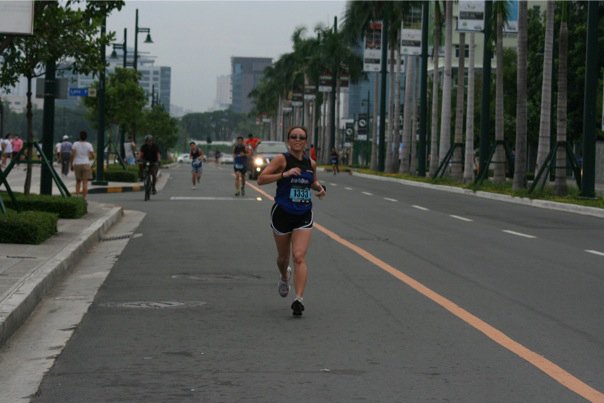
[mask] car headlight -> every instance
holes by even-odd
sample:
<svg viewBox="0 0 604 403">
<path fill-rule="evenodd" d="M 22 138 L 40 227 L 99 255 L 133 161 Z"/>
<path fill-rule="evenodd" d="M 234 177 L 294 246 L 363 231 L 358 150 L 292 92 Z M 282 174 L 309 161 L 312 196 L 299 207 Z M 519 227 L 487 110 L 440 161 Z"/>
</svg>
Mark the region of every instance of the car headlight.
<svg viewBox="0 0 604 403">
<path fill-rule="evenodd" d="M 257 166 L 260 166 L 264 164 L 264 160 L 261 158 L 257 158 L 254 160 L 254 164 Z"/>
</svg>

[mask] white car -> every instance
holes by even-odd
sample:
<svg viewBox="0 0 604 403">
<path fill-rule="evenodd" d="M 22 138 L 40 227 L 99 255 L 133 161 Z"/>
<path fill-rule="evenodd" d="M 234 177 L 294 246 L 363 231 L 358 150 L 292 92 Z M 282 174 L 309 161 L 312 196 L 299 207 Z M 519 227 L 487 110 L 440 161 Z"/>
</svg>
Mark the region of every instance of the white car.
<svg viewBox="0 0 604 403">
<path fill-rule="evenodd" d="M 190 155 L 188 154 L 183 153 L 178 156 L 177 161 L 179 163 L 189 163 L 191 162 L 190 157 Z"/>
<path fill-rule="evenodd" d="M 220 163 L 223 164 L 233 164 L 233 158 L 232 154 L 225 153 L 223 152 L 219 160 Z"/>
</svg>

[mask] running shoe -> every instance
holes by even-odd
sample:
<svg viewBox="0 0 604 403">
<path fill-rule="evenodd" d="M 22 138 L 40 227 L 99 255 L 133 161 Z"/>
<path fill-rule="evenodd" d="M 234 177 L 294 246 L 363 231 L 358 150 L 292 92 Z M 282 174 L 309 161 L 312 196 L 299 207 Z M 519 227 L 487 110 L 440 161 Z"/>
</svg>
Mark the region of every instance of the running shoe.
<svg viewBox="0 0 604 403">
<path fill-rule="evenodd" d="M 300 298 L 296 298 L 292 304 L 291 306 L 293 317 L 298 317 L 302 316 L 302 312 L 304 311 L 304 305 L 301 299 Z"/>
<path fill-rule="evenodd" d="M 240 192 L 236 192 L 235 195 L 236 196 L 240 196 Z"/>
<path fill-rule="evenodd" d="M 241 190 L 241 195 L 244 196 L 245 196 L 245 187 L 242 187 Z"/>
<path fill-rule="evenodd" d="M 281 297 L 286 297 L 288 294 L 290 289 L 289 280 L 291 276 L 291 267 L 288 266 L 287 271 L 287 280 L 285 281 L 281 279 L 279 280 L 278 285 L 278 290 Z"/>
</svg>

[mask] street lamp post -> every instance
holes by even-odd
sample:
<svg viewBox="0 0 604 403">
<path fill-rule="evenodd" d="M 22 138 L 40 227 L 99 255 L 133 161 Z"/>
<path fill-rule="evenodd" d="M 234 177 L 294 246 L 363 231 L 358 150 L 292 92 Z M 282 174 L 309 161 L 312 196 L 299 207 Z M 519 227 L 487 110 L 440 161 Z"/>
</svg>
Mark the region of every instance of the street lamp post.
<svg viewBox="0 0 604 403">
<path fill-rule="evenodd" d="M 91 182 L 96 185 L 106 186 L 108 182 L 104 180 L 104 165 L 105 143 L 104 139 L 105 135 L 105 85 L 105 47 L 104 43 L 101 47 L 102 68 L 99 74 L 99 80 L 97 97 L 98 107 L 98 122 L 97 145 L 97 156 L 96 177 L 94 182 Z M 103 38 L 106 33 L 106 18 L 103 18 L 103 22 L 101 26 L 101 37 Z"/>
<path fill-rule="evenodd" d="M 136 9 L 135 20 L 135 34 L 134 57 L 134 67 L 135 71 L 138 71 L 138 33 L 148 33 L 144 43 L 153 43 L 150 34 L 150 28 L 140 27 L 138 25 L 138 9 Z"/>
<path fill-rule="evenodd" d="M 126 69 L 128 64 L 127 61 L 127 30 L 128 29 L 124 28 L 124 36 L 123 43 L 113 43 L 112 45 L 113 49 L 112 53 L 110 57 L 113 59 L 117 58 L 116 49 L 122 50 L 123 56 L 123 68 Z M 125 129 L 123 123 L 119 129 L 120 133 L 119 142 L 120 142 L 119 146 L 120 154 L 123 160 L 125 154 L 125 149 L 124 145 L 125 141 Z"/>
</svg>

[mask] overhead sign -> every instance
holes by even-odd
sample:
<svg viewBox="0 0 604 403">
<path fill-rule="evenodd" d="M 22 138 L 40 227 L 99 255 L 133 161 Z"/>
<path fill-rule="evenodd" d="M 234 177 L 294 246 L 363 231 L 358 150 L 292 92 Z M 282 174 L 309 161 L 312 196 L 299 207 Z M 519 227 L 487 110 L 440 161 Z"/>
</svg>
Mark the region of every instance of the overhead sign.
<svg viewBox="0 0 604 403">
<path fill-rule="evenodd" d="M 485 5 L 484 1 L 477 1 L 459 0 L 459 15 L 457 27 L 457 31 L 472 32 L 482 32 L 484 29 L 484 25 Z"/>
<path fill-rule="evenodd" d="M 382 21 L 374 21 L 369 23 L 368 27 L 365 34 L 365 38 L 363 60 L 363 71 L 368 72 L 379 72 L 381 69 L 381 56 L 382 34 Z"/>
<path fill-rule="evenodd" d="M 10 1 L 4 1 L 0 1 L 0 34 L 23 35 L 33 35 L 34 19 L 34 1 L 30 0 Z"/>
</svg>

